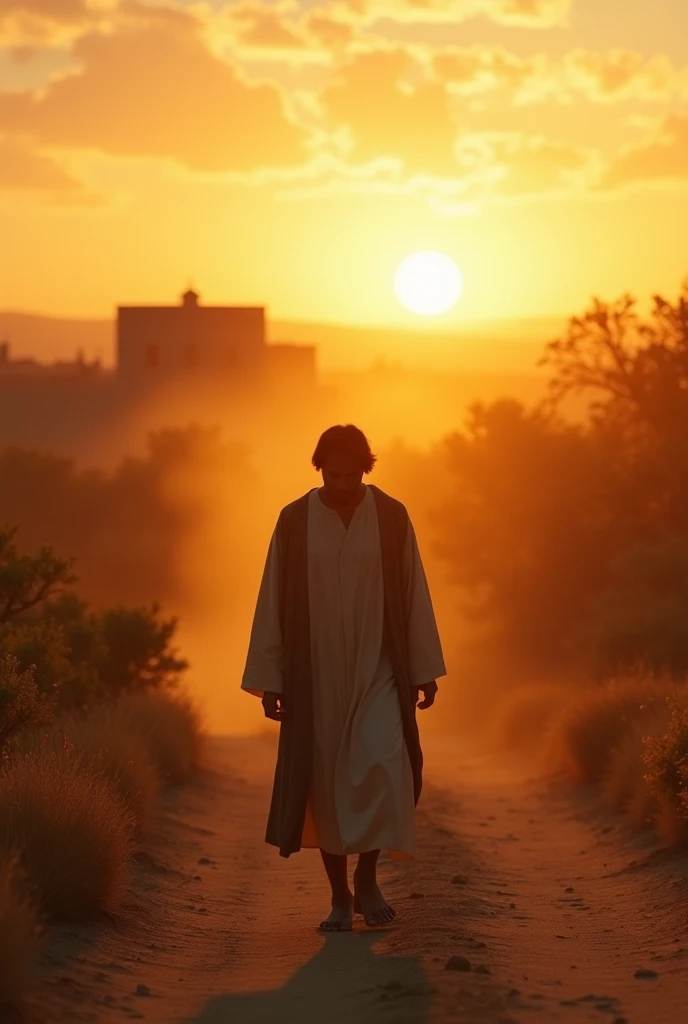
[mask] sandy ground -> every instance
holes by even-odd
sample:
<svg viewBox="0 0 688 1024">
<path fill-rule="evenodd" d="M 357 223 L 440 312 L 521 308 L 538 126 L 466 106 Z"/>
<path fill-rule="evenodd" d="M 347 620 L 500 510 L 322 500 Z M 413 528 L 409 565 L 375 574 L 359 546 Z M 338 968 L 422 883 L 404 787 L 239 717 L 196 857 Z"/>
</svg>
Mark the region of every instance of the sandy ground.
<svg viewBox="0 0 688 1024">
<path fill-rule="evenodd" d="M 274 738 L 211 740 L 207 767 L 185 789 L 168 795 L 156 832 L 136 859 L 131 899 L 120 919 L 89 928 L 53 928 L 38 970 L 30 1017 L 37 1022 L 110 1022 L 137 1019 L 156 1024 L 266 1024 L 279 1021 L 306 1024 L 423 1024 L 434 1021 L 497 1024 L 601 1021 L 634 1024 L 682 1024 L 688 1020 L 688 863 L 630 832 L 622 820 L 601 814 L 594 802 L 534 779 L 517 766 L 496 768 L 477 756 L 438 741 L 427 744 L 427 782 L 419 814 L 419 857 L 412 865 L 383 863 L 384 889 L 398 909 L 398 923 L 388 930 L 371 932 L 359 925 L 353 934 L 323 937 L 314 928 L 327 909 L 327 893 L 317 853 L 305 852 L 284 862 L 262 840 L 274 753 Z M 471 970 L 446 970 L 450 957 L 465 957 Z"/>
</svg>

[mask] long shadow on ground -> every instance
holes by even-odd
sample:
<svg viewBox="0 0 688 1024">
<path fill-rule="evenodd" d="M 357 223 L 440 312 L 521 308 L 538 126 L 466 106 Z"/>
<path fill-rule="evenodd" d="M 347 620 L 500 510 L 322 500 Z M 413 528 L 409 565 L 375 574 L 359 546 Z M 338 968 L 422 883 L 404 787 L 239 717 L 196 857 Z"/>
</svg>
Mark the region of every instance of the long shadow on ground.
<svg viewBox="0 0 688 1024">
<path fill-rule="evenodd" d="M 369 933 L 327 936 L 320 951 L 292 976 L 284 986 L 276 990 L 221 995 L 212 998 L 189 1024 L 283 1024 L 287 1022 L 302 1024 L 364 1024 L 369 1021 L 393 1020 L 397 1024 L 426 1024 L 431 992 L 428 979 L 416 958 L 374 954 L 373 947 L 382 935 Z"/>
</svg>

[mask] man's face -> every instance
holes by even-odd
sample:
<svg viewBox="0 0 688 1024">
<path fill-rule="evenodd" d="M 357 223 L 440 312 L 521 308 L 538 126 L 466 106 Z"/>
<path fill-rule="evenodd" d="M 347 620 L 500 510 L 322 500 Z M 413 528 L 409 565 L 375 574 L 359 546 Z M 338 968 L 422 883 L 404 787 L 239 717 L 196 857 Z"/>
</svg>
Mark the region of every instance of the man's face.
<svg viewBox="0 0 688 1024">
<path fill-rule="evenodd" d="M 344 453 L 333 452 L 328 455 L 322 468 L 323 484 L 329 500 L 335 505 L 340 505 L 344 506 L 355 503 L 360 492 L 363 475 L 360 465 L 357 461 Z"/>
</svg>

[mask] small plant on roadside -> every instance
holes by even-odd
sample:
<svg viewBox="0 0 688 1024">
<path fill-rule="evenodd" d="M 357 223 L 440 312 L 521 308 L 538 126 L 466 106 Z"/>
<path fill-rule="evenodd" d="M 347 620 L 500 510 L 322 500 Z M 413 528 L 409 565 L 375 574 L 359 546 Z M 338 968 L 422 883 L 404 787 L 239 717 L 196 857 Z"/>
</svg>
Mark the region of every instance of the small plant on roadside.
<svg viewBox="0 0 688 1024">
<path fill-rule="evenodd" d="M 665 811 L 665 824 L 672 838 L 683 843 L 688 838 L 688 706 L 681 701 L 680 696 L 676 693 L 668 697 L 669 719 L 666 731 L 663 735 L 645 738 L 644 758 L 647 784 Z"/>
<path fill-rule="evenodd" d="M 630 731 L 637 727 L 643 730 L 645 721 L 652 718 L 658 705 L 662 705 L 672 688 L 671 684 L 651 677 L 638 675 L 620 678 L 609 684 L 587 688 L 576 694 L 553 721 L 549 731 L 547 759 L 550 763 L 567 771 L 575 781 L 585 784 L 600 783 L 608 772 L 618 745 Z"/>
<path fill-rule="evenodd" d="M 149 750 L 146 738 L 135 730 L 128 727 L 127 719 L 113 705 L 105 705 L 82 714 L 62 714 L 46 729 L 29 731 L 18 737 L 11 749 L 22 754 L 40 751 L 51 754 L 60 763 L 73 761 L 76 757 L 84 770 L 103 778 L 121 800 L 132 818 L 136 835 L 140 834 L 151 824 L 159 795 L 160 773 Z"/>
<path fill-rule="evenodd" d="M 105 778 L 95 773 L 77 754 L 71 758 L 55 754 L 39 753 L 11 757 L 0 775 L 0 847 L 17 847 L 28 880 L 44 911 L 51 916 L 83 918 L 100 911 L 116 910 L 126 889 L 131 843 L 132 823 L 124 805 Z"/>
<path fill-rule="evenodd" d="M 0 653 L 0 752 L 14 735 L 25 729 L 37 726 L 49 720 L 52 713 L 52 704 L 48 697 L 40 693 L 34 677 L 33 669 L 20 670 L 18 659 L 13 655 L 6 653 Z"/>
<path fill-rule="evenodd" d="M 198 760 L 202 742 L 202 730 L 199 712 L 191 701 L 183 695 L 154 690 L 144 692 L 123 694 L 118 703 L 117 710 L 124 727 L 141 736 L 164 779 L 172 783 L 183 782 Z"/>
</svg>

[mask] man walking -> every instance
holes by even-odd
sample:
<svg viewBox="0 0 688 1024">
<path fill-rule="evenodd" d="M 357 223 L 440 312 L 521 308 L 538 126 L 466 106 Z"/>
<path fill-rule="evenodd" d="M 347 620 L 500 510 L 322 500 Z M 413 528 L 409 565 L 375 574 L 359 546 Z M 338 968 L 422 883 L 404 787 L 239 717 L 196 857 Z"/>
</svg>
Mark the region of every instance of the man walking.
<svg viewBox="0 0 688 1024">
<path fill-rule="evenodd" d="M 415 711 L 433 706 L 437 689 L 436 678 L 446 674 L 434 612 L 412 524 L 403 504 L 362 479 L 373 470 L 376 459 L 363 432 L 351 425 L 332 427 L 321 436 L 311 461 L 324 482 L 282 509 L 272 537 L 257 602 L 242 688 L 262 698 L 265 716 L 281 723 L 275 780 L 266 837 L 286 858 L 303 847 L 319 848 L 332 890 L 332 914 L 319 926 L 326 931 L 351 930 L 354 912 L 362 914 L 369 927 L 389 923 L 396 914 L 380 893 L 376 877 L 377 858 L 383 849 L 403 859 L 414 855 L 414 817 L 422 780 L 422 757 Z M 346 857 L 358 853 L 353 895 L 349 887 Z"/>
</svg>

